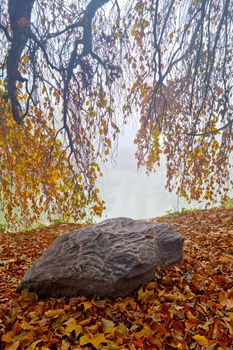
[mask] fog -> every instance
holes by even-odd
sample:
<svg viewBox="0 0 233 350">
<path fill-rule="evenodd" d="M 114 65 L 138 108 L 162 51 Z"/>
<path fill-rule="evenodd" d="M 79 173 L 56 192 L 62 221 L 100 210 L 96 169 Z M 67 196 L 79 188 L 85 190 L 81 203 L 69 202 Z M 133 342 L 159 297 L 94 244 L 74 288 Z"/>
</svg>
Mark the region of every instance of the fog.
<svg viewBox="0 0 233 350">
<path fill-rule="evenodd" d="M 106 208 L 103 217 L 108 218 L 121 216 L 130 217 L 135 219 L 150 218 L 163 215 L 171 211 L 179 211 L 183 208 L 191 209 L 196 208 L 201 208 L 204 206 L 197 203 L 188 204 L 185 200 L 180 198 L 174 193 L 170 193 L 165 189 L 166 177 L 166 172 L 165 159 L 163 158 L 161 162 L 161 166 L 155 172 L 148 176 L 143 169 L 138 172 L 135 156 L 136 147 L 133 142 L 137 128 L 136 123 L 132 123 L 125 127 L 124 131 L 119 139 L 118 153 L 115 160 L 103 166 L 103 176 L 99 182 L 100 192 L 102 197 L 105 201 Z"/>
</svg>

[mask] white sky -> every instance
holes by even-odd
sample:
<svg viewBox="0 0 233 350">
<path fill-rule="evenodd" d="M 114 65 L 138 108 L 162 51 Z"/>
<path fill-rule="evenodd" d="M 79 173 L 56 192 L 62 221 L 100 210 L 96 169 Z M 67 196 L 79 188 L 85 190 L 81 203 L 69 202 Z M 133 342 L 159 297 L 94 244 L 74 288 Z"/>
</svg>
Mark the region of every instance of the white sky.
<svg viewBox="0 0 233 350">
<path fill-rule="evenodd" d="M 167 211 L 177 211 L 183 208 L 202 208 L 196 202 L 189 206 L 186 201 L 177 197 L 175 193 L 170 193 L 165 189 L 166 175 L 165 159 L 163 158 L 161 162 L 161 166 L 157 169 L 156 173 L 153 173 L 148 177 L 143 169 L 138 172 L 135 156 L 136 147 L 133 142 L 137 129 L 136 123 L 129 123 L 125 128 L 124 133 L 120 136 L 118 153 L 115 164 L 112 162 L 103 166 L 104 177 L 99 180 L 100 193 L 105 202 L 107 208 L 103 217 L 108 218 L 122 216 L 137 219 L 150 218 L 166 214 Z"/>
</svg>

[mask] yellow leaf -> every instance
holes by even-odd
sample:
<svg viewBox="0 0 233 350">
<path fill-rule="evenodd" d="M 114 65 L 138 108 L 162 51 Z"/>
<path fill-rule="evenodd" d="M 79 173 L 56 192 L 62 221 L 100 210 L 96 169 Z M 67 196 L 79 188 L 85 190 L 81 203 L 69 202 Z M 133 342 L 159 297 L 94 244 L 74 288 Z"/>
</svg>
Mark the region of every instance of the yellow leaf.
<svg viewBox="0 0 233 350">
<path fill-rule="evenodd" d="M 194 321 L 195 317 L 189 309 L 187 312 L 187 317 L 190 321 L 191 320 L 193 319 Z"/>
<path fill-rule="evenodd" d="M 90 324 L 90 323 L 92 319 L 93 318 L 87 318 L 89 319 L 85 319 L 79 322 L 80 325 L 85 326 L 89 324 Z"/>
<path fill-rule="evenodd" d="M 202 149 L 199 149 L 198 154 L 199 157 L 202 158 L 203 158 L 204 154 Z"/>
<path fill-rule="evenodd" d="M 76 338 L 78 337 L 81 332 L 82 334 L 82 326 L 77 324 L 75 319 L 74 318 L 70 318 L 67 322 L 65 322 L 66 327 L 67 325 L 65 332 L 66 335 L 70 336 L 72 331 L 76 332 L 75 333 Z"/>
<path fill-rule="evenodd" d="M 37 296 L 35 292 L 28 291 L 30 290 L 26 288 L 27 289 L 23 289 L 21 292 L 21 297 L 24 298 L 30 298 L 35 299 L 33 298 L 37 299 Z"/>
<path fill-rule="evenodd" d="M 88 327 L 86 327 L 86 330 L 90 333 L 95 334 L 99 329 L 100 324 L 98 322 Z"/>
<path fill-rule="evenodd" d="M 125 311 L 127 307 L 125 303 L 123 302 L 121 303 L 119 303 L 118 307 L 120 311 L 121 312 L 125 312 Z"/>
<path fill-rule="evenodd" d="M 45 316 L 50 318 L 51 317 L 56 317 L 62 314 L 63 312 L 64 314 L 64 310 L 62 309 L 56 309 L 52 310 L 49 310 L 45 312 Z"/>
<path fill-rule="evenodd" d="M 207 320 L 203 326 L 202 327 L 207 333 L 209 331 L 209 327 L 212 323 L 212 321 L 211 320 Z"/>
<path fill-rule="evenodd" d="M 107 320 L 109 319 L 102 318 L 102 323 L 104 331 L 106 331 L 106 329 L 113 328 L 115 326 L 113 321 L 111 320 Z"/>
<path fill-rule="evenodd" d="M 92 303 L 87 301 L 88 302 L 83 302 L 82 305 L 84 306 L 84 310 L 86 311 L 90 308 L 92 307 Z"/>
<path fill-rule="evenodd" d="M 29 57 L 27 55 L 23 55 L 22 60 L 25 62 L 23 63 L 28 63 L 29 61 Z"/>
<path fill-rule="evenodd" d="M 190 296 L 195 297 L 195 294 L 193 293 L 188 285 L 186 285 L 184 289 L 185 293 L 186 294 Z"/>
<path fill-rule="evenodd" d="M 163 296 L 165 294 L 165 290 L 160 290 L 158 294 L 159 297 Z"/>
<path fill-rule="evenodd" d="M 89 343 L 93 345 L 96 348 L 98 348 L 100 344 L 106 342 L 106 339 L 104 334 L 102 333 L 98 333 L 93 336 L 84 335 L 80 337 L 80 344 L 81 346 L 85 345 Z"/>
<path fill-rule="evenodd" d="M 26 349 L 29 350 L 35 350 L 37 346 L 37 344 L 38 344 L 43 341 L 40 339 L 35 341 Z"/>
<path fill-rule="evenodd" d="M 233 335 L 233 326 L 232 328 L 231 324 L 224 320 L 225 323 L 227 328 L 228 328 L 230 334 Z"/>
<path fill-rule="evenodd" d="M 122 323 L 121 323 L 116 327 L 118 331 L 120 331 L 123 336 L 126 337 L 128 334 L 128 328 Z"/>
<path fill-rule="evenodd" d="M 141 301 L 146 299 L 146 294 L 143 290 L 143 288 L 140 288 L 138 291 L 138 300 Z"/>
<path fill-rule="evenodd" d="M 81 346 L 86 345 L 86 344 L 90 343 L 90 339 L 87 335 L 83 335 L 82 337 L 81 335 L 79 342 Z"/>
<path fill-rule="evenodd" d="M 28 330 L 35 330 L 36 328 L 32 325 L 24 320 L 23 320 L 21 324 L 19 325 L 23 328 L 21 329 Z"/>
<path fill-rule="evenodd" d="M 206 315 L 208 312 L 206 306 L 202 304 L 199 304 L 199 308 L 198 306 L 197 309 L 201 314 Z"/>
<path fill-rule="evenodd" d="M 193 336 L 193 337 L 199 345 L 208 345 L 209 343 L 208 339 L 204 336 L 198 335 L 197 335 Z"/>
<path fill-rule="evenodd" d="M 115 327 L 108 327 L 104 329 L 105 334 L 111 334 L 111 336 L 114 336 L 115 332 L 115 331 L 119 330 Z"/>
<path fill-rule="evenodd" d="M 106 342 L 106 339 L 104 333 L 99 333 L 95 334 L 91 341 L 91 343 L 94 347 L 98 348 L 100 344 Z"/>
<path fill-rule="evenodd" d="M 123 333 L 121 331 L 121 328 L 115 326 L 113 321 L 102 318 L 103 329 L 105 334 L 111 334 L 111 336 L 115 336 L 114 335 L 116 331 Z"/>
</svg>

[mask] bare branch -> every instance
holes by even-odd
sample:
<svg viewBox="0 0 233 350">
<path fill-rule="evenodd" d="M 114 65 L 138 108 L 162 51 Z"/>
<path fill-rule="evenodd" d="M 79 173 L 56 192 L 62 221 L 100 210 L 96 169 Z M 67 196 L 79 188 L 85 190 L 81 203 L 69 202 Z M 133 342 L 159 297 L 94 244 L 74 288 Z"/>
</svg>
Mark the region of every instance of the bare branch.
<svg viewBox="0 0 233 350">
<path fill-rule="evenodd" d="M 4 33 L 8 41 L 11 42 L 12 40 L 12 39 L 8 32 L 7 28 L 1 24 L 0 25 L 0 30 L 1 28 Z"/>
</svg>

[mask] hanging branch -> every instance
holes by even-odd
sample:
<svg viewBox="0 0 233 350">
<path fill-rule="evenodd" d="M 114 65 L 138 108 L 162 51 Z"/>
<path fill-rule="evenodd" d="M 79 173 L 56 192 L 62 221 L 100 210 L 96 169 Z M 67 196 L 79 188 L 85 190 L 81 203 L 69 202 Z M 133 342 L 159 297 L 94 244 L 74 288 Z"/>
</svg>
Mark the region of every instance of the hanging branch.
<svg viewBox="0 0 233 350">
<path fill-rule="evenodd" d="M 44 43 L 40 41 L 32 31 L 31 28 L 31 16 L 32 10 L 35 0 L 24 0 L 20 1 L 16 0 L 9 0 L 8 6 L 9 12 L 10 22 L 12 30 L 12 39 L 9 35 L 6 28 L 1 25 L 0 29 L 2 29 L 7 37 L 11 42 L 11 47 L 7 59 L 7 88 L 8 92 L 7 96 L 11 103 L 12 113 L 13 117 L 17 123 L 21 124 L 28 111 L 23 112 L 17 97 L 17 82 L 27 82 L 26 78 L 22 77 L 18 69 L 19 64 L 21 57 L 29 38 L 35 41 L 42 50 L 43 53 L 49 66 L 58 71 L 60 69 L 52 64 L 46 51 Z M 82 56 L 85 56 L 89 54 L 95 59 L 100 60 L 98 56 L 93 54 L 92 49 L 92 22 L 95 15 L 99 8 L 100 8 L 110 0 L 92 0 L 87 6 L 82 18 L 78 21 L 67 27 L 63 30 L 48 36 L 47 40 L 65 33 L 74 28 L 82 27 L 83 31 L 83 39 L 79 42 L 83 44 L 83 52 Z M 80 65 L 82 66 L 81 60 Z"/>
<path fill-rule="evenodd" d="M 17 81 L 26 82 L 26 78 L 22 77 L 18 69 L 19 62 L 23 51 L 29 38 L 30 30 L 31 13 L 35 0 L 24 0 L 20 1 L 16 0 L 9 0 L 8 6 L 9 12 L 10 22 L 12 30 L 12 34 L 11 47 L 7 59 L 7 83 L 8 97 L 11 102 L 12 113 L 13 117 L 17 123 L 22 124 L 23 122 L 23 114 L 20 107 L 17 96 Z"/>
</svg>

